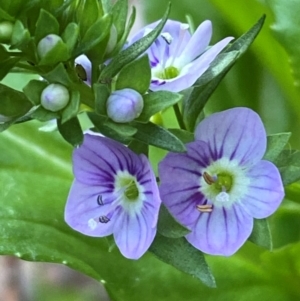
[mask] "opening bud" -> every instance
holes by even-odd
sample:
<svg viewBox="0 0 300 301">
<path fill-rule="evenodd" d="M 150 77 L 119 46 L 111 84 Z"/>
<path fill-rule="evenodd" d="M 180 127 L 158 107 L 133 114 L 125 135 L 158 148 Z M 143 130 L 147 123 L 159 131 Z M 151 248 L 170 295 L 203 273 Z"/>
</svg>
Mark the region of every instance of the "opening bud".
<svg viewBox="0 0 300 301">
<path fill-rule="evenodd" d="M 50 85 L 46 87 L 43 91 L 41 95 L 41 105 L 46 109 L 53 112 L 56 112 L 64 108 L 65 108 L 69 101 L 70 97 L 69 92 L 67 88 L 59 84 L 50 84 Z"/>
<path fill-rule="evenodd" d="M 37 52 L 39 57 L 42 58 L 44 58 L 47 54 L 50 51 L 54 48 L 59 41 L 63 42 L 60 36 L 54 34 L 50 34 L 48 35 L 39 41 L 37 48 Z"/>
<path fill-rule="evenodd" d="M 142 96 L 136 90 L 126 88 L 121 90 L 114 91 L 109 97 L 107 101 L 107 114 L 114 122 L 121 123 L 131 122 L 140 115 L 143 109 L 144 104 Z"/>
<path fill-rule="evenodd" d="M 0 42 L 4 43 L 8 43 L 10 40 L 12 35 L 14 24 L 8 21 L 3 21 L 1 22 L 0 23 Z"/>
</svg>

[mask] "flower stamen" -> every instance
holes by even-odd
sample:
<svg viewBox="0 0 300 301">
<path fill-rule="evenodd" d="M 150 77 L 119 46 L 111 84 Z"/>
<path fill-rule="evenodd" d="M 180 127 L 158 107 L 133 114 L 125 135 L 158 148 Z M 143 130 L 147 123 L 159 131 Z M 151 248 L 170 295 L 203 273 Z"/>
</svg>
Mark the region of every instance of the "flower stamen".
<svg viewBox="0 0 300 301">
<path fill-rule="evenodd" d="M 98 195 L 97 200 L 97 204 L 100 206 L 104 204 L 103 202 L 102 195 Z"/>
<path fill-rule="evenodd" d="M 215 177 L 214 177 L 210 175 L 206 172 L 204 172 L 203 175 L 203 177 L 205 181 L 208 185 L 211 185 L 216 182 L 216 181 Z"/>
<path fill-rule="evenodd" d="M 212 212 L 213 208 L 213 205 L 207 204 L 205 205 L 197 205 L 196 207 L 199 212 L 208 213 Z"/>
</svg>

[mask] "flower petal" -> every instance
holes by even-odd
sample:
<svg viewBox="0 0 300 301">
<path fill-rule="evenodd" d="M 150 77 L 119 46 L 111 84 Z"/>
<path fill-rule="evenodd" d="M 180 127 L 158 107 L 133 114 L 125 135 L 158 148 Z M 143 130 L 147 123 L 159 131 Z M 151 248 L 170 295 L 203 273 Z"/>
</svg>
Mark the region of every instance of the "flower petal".
<svg viewBox="0 0 300 301">
<path fill-rule="evenodd" d="M 281 177 L 277 168 L 274 164 L 268 161 L 263 160 L 254 166 L 249 170 L 248 175 L 251 179 L 251 181 L 248 192 L 240 202 L 244 208 L 252 217 L 257 218 L 265 218 L 269 216 L 274 213 L 279 206 L 284 197 L 284 188 L 282 182 Z"/>
<path fill-rule="evenodd" d="M 218 207 L 214 207 L 212 213 L 200 213 L 198 220 L 193 231 L 186 236 L 186 238 L 194 247 L 207 254 L 229 256 L 235 253 L 245 242 L 252 232 L 253 224 L 253 218 L 243 211 L 244 210 L 235 204 L 230 208 Z"/>
<path fill-rule="evenodd" d="M 98 196 L 101 195 L 104 200 L 109 194 L 103 190 L 103 187 L 86 185 L 74 180 L 68 198 L 65 209 L 65 220 L 68 225 L 77 231 L 90 236 L 101 237 L 106 236 L 112 234 L 113 228 L 113 221 L 106 223 L 99 223 L 93 230 L 89 225 L 90 220 L 105 215 L 110 211 L 110 203 L 106 204 L 105 200 L 103 205 L 99 205 L 97 201 Z"/>
<path fill-rule="evenodd" d="M 162 200 L 172 214 L 183 224 L 188 227 L 192 226 L 199 213 L 196 209 L 196 206 L 200 204 L 204 204 L 205 199 L 199 190 L 200 186 L 200 179 L 202 175 L 201 170 L 209 164 L 208 149 L 207 144 L 199 140 L 186 145 L 187 149 L 187 153 L 170 153 L 159 163 L 159 173 L 161 184 L 159 188 Z"/>
<path fill-rule="evenodd" d="M 213 114 L 198 124 L 195 133 L 195 139 L 207 142 L 209 146 L 212 157 L 215 160 L 225 157 L 231 160 L 237 160 L 238 164 L 243 165 L 252 165 L 258 162 L 264 154 L 266 149 L 266 133 L 262 122 L 259 116 L 249 108 L 240 108 L 234 108 L 218 113 Z"/>
<path fill-rule="evenodd" d="M 188 43 L 185 47 L 181 55 L 181 58 L 182 66 L 189 63 L 195 59 L 198 56 L 204 52 L 207 46 L 208 46 L 212 36 L 212 25 L 211 21 L 207 20 L 200 24 Z"/>
<path fill-rule="evenodd" d="M 125 212 L 121 212 L 116 221 L 114 227 L 114 237 L 115 241 L 121 252 L 124 257 L 131 259 L 137 259 L 141 257 L 147 250 L 151 244 L 155 236 L 156 232 L 156 227 L 153 227 L 153 221 L 156 217 L 149 213 L 148 209 L 144 207 L 139 214 L 131 215 Z"/>
<path fill-rule="evenodd" d="M 127 170 L 133 175 L 140 170 L 140 159 L 130 150 L 123 145 L 111 139 L 95 135 L 85 134 L 83 144 L 73 152 L 73 171 L 77 180 L 83 183 L 94 185 L 102 184 L 111 185 L 114 181 L 115 174 L 120 170 Z"/>
</svg>

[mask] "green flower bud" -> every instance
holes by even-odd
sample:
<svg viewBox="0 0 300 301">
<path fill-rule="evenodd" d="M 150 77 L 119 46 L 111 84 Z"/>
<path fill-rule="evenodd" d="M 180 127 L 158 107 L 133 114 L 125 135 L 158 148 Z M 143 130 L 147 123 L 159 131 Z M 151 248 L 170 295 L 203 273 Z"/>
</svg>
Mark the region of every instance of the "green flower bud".
<svg viewBox="0 0 300 301">
<path fill-rule="evenodd" d="M 65 86 L 58 84 L 50 84 L 50 85 L 46 87 L 43 91 L 41 95 L 41 105 L 46 109 L 53 112 L 56 112 L 66 107 L 70 99 L 69 91 L 68 90 Z"/>
<path fill-rule="evenodd" d="M 3 21 L 1 22 L 0 23 L 0 42 L 4 43 L 8 43 L 10 40 L 12 35 L 14 24 L 8 21 Z"/>
<path fill-rule="evenodd" d="M 50 51 L 54 48 L 59 41 L 63 42 L 60 36 L 54 34 L 50 34 L 48 35 L 39 41 L 37 48 L 37 52 L 39 57 L 42 58 L 44 58 L 47 54 Z"/>
</svg>

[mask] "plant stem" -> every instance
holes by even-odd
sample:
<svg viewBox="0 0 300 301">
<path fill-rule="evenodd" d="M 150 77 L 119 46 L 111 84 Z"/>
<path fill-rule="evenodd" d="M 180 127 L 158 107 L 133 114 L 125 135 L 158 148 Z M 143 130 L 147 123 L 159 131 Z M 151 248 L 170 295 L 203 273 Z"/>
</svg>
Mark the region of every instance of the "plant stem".
<svg viewBox="0 0 300 301">
<path fill-rule="evenodd" d="M 181 129 L 186 130 L 186 127 L 183 120 L 182 115 L 180 111 L 178 103 L 177 102 L 174 106 L 173 104 L 173 107 L 178 123 Z"/>
</svg>

